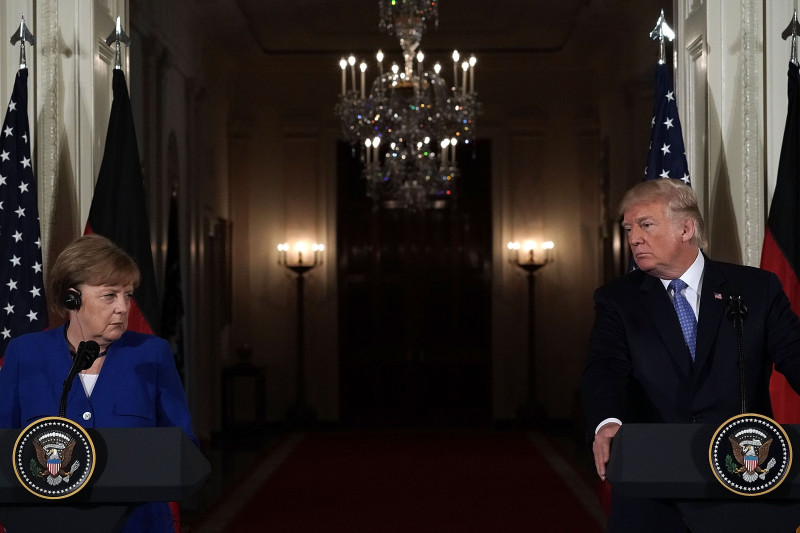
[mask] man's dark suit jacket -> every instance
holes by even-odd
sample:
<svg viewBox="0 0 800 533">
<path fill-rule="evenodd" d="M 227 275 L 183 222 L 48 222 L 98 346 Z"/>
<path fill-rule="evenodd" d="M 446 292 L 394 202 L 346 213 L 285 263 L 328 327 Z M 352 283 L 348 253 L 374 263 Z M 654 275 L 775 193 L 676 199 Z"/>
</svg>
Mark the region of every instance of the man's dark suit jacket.
<svg viewBox="0 0 800 533">
<path fill-rule="evenodd" d="M 784 375 L 795 390 L 800 390 L 800 321 L 793 311 L 777 277 L 772 273 L 755 268 L 712 261 L 706 258 L 700 300 L 695 362 L 691 360 L 673 304 L 661 281 L 641 271 L 635 271 L 598 289 L 595 295 L 596 317 L 581 387 L 587 424 L 592 434 L 599 423 L 607 418 L 617 418 L 624 422 L 704 423 L 718 425 L 741 412 L 741 402 L 736 330 L 726 314 L 729 294 L 740 294 L 748 309 L 743 323 L 747 411 L 772 416 L 769 394 L 769 381 L 773 366 Z"/>
</svg>

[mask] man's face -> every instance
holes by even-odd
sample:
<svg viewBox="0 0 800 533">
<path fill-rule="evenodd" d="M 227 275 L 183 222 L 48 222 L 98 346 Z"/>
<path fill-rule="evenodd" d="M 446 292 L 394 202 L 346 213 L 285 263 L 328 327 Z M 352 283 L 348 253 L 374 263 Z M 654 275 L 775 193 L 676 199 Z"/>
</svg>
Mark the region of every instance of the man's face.
<svg viewBox="0 0 800 533">
<path fill-rule="evenodd" d="M 629 243 L 634 260 L 641 270 L 657 277 L 665 279 L 673 279 L 680 276 L 689 267 L 696 256 L 689 258 L 687 251 L 694 247 L 686 245 L 693 235 L 693 226 L 688 227 L 684 221 L 674 220 L 664 202 L 657 201 L 633 204 L 625 211 L 622 224 L 627 234 Z"/>
</svg>

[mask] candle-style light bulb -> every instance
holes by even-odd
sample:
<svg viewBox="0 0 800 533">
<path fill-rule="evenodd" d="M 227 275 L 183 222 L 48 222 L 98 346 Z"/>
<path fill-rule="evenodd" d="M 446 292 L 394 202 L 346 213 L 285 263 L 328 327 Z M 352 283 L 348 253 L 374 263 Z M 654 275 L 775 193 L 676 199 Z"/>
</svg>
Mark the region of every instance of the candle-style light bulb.
<svg viewBox="0 0 800 533">
<path fill-rule="evenodd" d="M 441 69 L 441 65 L 437 62 L 434 66 L 434 71 L 437 75 L 440 73 Z"/>
<path fill-rule="evenodd" d="M 344 96 L 346 92 L 346 74 L 347 62 L 345 58 L 341 58 L 339 64 L 341 68 L 342 74 L 342 95 Z"/>
<path fill-rule="evenodd" d="M 361 99 L 365 98 L 365 72 L 367 68 L 366 62 L 362 61 L 359 66 L 361 75 L 360 77 L 361 89 Z"/>
<path fill-rule="evenodd" d="M 469 91 L 470 93 L 474 93 L 475 80 L 474 77 L 474 68 L 477 61 L 476 56 L 472 55 L 469 60 L 469 86 L 470 84 Z"/>
<path fill-rule="evenodd" d="M 353 55 L 350 55 L 348 59 L 348 63 L 351 68 L 351 75 L 352 89 L 355 93 L 356 90 L 357 92 L 355 67 L 356 59 Z"/>
<path fill-rule="evenodd" d="M 454 92 L 458 87 L 458 74 L 457 72 L 458 68 L 459 54 L 457 50 L 454 50 L 452 54 L 453 64 L 453 76 L 454 74 L 453 84 Z"/>
</svg>

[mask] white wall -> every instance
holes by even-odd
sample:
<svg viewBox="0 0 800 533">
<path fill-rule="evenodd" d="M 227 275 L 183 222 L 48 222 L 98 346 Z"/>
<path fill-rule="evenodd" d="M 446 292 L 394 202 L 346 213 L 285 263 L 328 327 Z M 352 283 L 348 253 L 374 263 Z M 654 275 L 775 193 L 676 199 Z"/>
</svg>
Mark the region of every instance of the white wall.
<svg viewBox="0 0 800 533">
<path fill-rule="evenodd" d="M 787 105 L 786 86 L 790 44 L 779 37 L 791 19 L 797 0 L 686 0 L 677 2 L 677 51 L 681 93 L 679 95 L 691 169 L 709 231 L 708 251 L 714 258 L 758 266 L 769 204 L 774 189 Z"/>
</svg>

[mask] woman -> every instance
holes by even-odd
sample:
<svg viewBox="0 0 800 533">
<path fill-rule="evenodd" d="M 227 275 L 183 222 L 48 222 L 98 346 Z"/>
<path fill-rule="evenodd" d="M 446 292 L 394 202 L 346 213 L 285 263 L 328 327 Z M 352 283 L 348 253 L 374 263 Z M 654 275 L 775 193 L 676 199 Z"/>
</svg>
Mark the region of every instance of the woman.
<svg viewBox="0 0 800 533">
<path fill-rule="evenodd" d="M 101 352 L 89 368 L 79 374 L 81 386 L 76 381 L 70 391 L 66 406 L 66 417 L 88 428 L 115 427 L 180 427 L 196 443 L 185 397 L 169 345 L 163 339 L 127 330 L 132 293 L 141 280 L 136 262 L 124 251 L 101 235 L 87 235 L 77 239 L 67 246 L 57 259 L 50 274 L 50 307 L 56 315 L 69 318 L 60 328 L 20 336 L 9 343 L 0 375 L 0 428 L 21 428 L 42 417 L 58 415 L 63 382 L 70 370 L 75 352 L 83 341 L 96 341 Z M 167 503 L 155 502 L 136 506 L 125 525 L 123 532 L 175 532 Z"/>
</svg>

